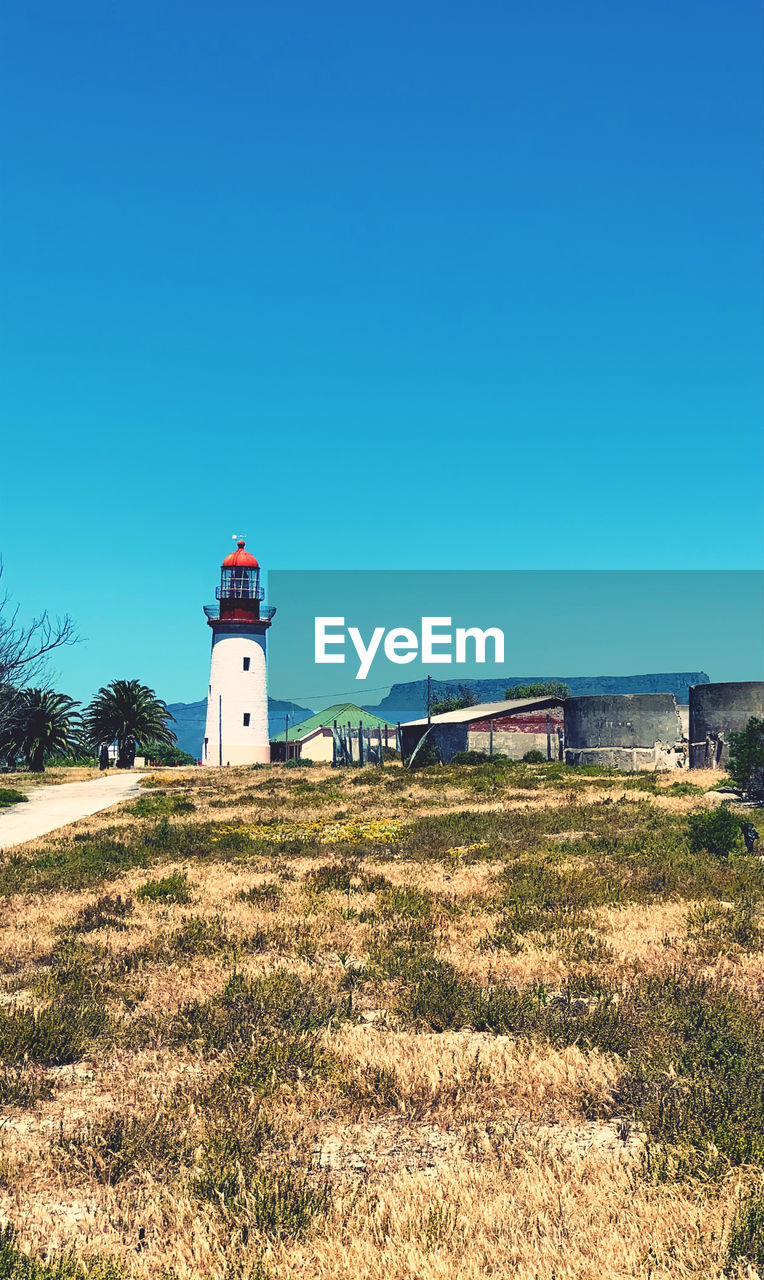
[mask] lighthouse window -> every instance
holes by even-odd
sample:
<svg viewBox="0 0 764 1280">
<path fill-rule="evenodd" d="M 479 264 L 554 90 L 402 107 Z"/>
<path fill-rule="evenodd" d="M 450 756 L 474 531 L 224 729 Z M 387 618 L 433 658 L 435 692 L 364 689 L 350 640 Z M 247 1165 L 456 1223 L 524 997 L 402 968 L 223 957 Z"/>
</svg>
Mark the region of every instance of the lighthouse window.
<svg viewBox="0 0 764 1280">
<path fill-rule="evenodd" d="M 243 657 L 243 671 L 249 671 L 250 667 L 250 657 Z"/>
<path fill-rule="evenodd" d="M 243 713 L 243 726 L 248 727 L 250 723 L 250 713 Z"/>
</svg>

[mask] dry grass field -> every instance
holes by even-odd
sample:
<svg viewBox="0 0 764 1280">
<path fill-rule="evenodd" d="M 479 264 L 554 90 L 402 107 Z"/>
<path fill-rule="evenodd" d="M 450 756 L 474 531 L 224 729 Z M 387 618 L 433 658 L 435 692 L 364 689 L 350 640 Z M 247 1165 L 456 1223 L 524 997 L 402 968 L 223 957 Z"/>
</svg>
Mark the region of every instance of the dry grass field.
<svg viewBox="0 0 764 1280">
<path fill-rule="evenodd" d="M 600 1277 L 756 1277 L 764 1252 L 764 980 L 762 864 L 737 841 L 730 852 L 697 842 L 697 814 L 715 813 L 714 775 L 622 775 L 498 763 L 422 770 L 297 768 L 166 771 L 149 776 L 141 798 L 5 855 L 0 864 L 0 1222 L 0 1276 L 31 1280 L 146 1277 L 275 1280 L 483 1280 L 596 1280 Z"/>
</svg>

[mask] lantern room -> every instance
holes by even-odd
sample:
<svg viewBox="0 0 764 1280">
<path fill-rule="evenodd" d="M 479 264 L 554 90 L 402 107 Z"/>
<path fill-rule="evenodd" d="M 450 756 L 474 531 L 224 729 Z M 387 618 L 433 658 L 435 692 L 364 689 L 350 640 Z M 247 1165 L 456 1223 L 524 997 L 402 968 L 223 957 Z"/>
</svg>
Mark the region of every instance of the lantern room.
<svg viewBox="0 0 764 1280">
<path fill-rule="evenodd" d="M 259 564 L 255 557 L 245 550 L 244 540 L 240 539 L 237 544 L 237 549 L 222 561 L 220 586 L 216 591 L 216 596 L 220 603 L 220 618 L 259 619 L 259 604 L 265 594 L 259 583 Z"/>
</svg>

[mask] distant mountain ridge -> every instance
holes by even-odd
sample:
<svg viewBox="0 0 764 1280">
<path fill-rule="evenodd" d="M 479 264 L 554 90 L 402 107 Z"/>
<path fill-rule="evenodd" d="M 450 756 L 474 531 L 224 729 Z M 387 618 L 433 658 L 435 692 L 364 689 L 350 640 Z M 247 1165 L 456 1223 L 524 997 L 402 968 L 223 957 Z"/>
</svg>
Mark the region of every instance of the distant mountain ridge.
<svg viewBox="0 0 764 1280">
<path fill-rule="evenodd" d="M 710 676 L 702 672 L 657 673 L 629 676 L 602 676 L 580 677 L 549 675 L 535 676 L 509 676 L 498 679 L 441 681 L 432 679 L 432 696 L 443 697 L 454 694 L 460 686 L 467 686 L 476 693 L 479 701 L 483 702 L 504 700 L 506 687 L 521 684 L 531 684 L 557 679 L 567 684 L 573 696 L 667 692 L 673 693 L 679 703 L 688 703 L 690 685 L 710 683 Z M 394 723 L 415 719 L 427 713 L 427 680 L 421 680 L 393 685 L 388 695 L 378 705 L 368 705 L 365 709 Z"/>
<path fill-rule="evenodd" d="M 502 701 L 508 686 L 558 680 L 568 685 L 572 695 L 582 695 L 672 692 L 679 703 L 688 703 L 690 684 L 710 684 L 710 677 L 704 672 L 676 672 L 626 676 L 567 677 L 563 676 L 509 676 L 498 679 L 472 680 L 432 681 L 432 694 L 438 698 L 452 694 L 465 684 L 476 693 L 479 701 Z M 366 705 L 364 709 L 394 724 L 417 718 L 426 714 L 427 680 L 420 680 L 393 685 L 388 695 L 378 705 Z M 174 730 L 180 747 L 198 760 L 201 756 L 206 716 L 207 698 L 197 702 L 168 704 L 168 709 L 175 718 Z M 272 738 L 285 729 L 285 714 L 289 714 L 290 725 L 297 724 L 313 715 L 313 710 L 300 705 L 268 697 L 269 734 Z"/>
</svg>

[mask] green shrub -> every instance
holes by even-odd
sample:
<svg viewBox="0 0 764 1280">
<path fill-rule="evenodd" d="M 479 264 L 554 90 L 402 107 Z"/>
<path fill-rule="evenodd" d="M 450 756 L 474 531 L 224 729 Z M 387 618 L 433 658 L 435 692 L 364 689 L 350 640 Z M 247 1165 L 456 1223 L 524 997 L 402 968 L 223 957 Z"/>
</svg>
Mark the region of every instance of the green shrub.
<svg viewBox="0 0 764 1280">
<path fill-rule="evenodd" d="M 724 1274 L 737 1276 L 743 1263 L 759 1272 L 764 1272 L 764 1191 L 759 1191 L 743 1199 L 738 1205 L 730 1230 L 724 1261 Z"/>
<path fill-rule="evenodd" d="M 440 756 L 431 736 L 425 736 L 404 763 L 411 769 L 421 769 L 433 765 L 440 764 Z"/>
<path fill-rule="evenodd" d="M 758 801 L 764 800 L 764 718 L 751 717 L 744 729 L 739 732 L 730 732 L 730 742 L 729 773 L 736 785 L 740 787 L 749 798 Z"/>
<path fill-rule="evenodd" d="M 0 787 L 0 808 L 7 807 L 21 802 L 25 802 L 29 799 L 25 794 L 15 789 Z"/>
<path fill-rule="evenodd" d="M 490 754 L 476 750 L 467 750 L 455 753 L 449 763 L 454 766 L 465 765 L 469 766 L 478 765 L 493 765 L 506 766 L 514 763 L 507 757 L 500 754 Z"/>
<path fill-rule="evenodd" d="M 431 697 L 430 708 L 431 715 L 439 715 L 477 705 L 479 700 L 476 692 L 466 684 L 460 684 L 453 694 L 445 693 L 442 697 L 437 696 Z"/>
<path fill-rule="evenodd" d="M 358 880 L 357 870 L 353 864 L 341 863 L 323 865 L 314 869 L 307 874 L 303 882 L 303 887 L 306 891 L 318 894 L 326 892 L 338 891 L 346 894 L 358 890 L 360 884 L 354 883 L 354 878 Z"/>
<path fill-rule="evenodd" d="M 563 699 L 570 696 L 570 688 L 566 683 L 556 680 L 546 681 L 512 686 L 505 689 L 505 700 L 527 699 L 548 696 L 555 696 Z"/>
<path fill-rule="evenodd" d="M 290 1169 L 278 1170 L 265 1169 L 261 1172 L 255 1182 L 248 1189 L 246 1207 L 252 1225 L 264 1234 L 276 1239 L 287 1238 L 300 1238 L 310 1226 L 314 1217 L 327 1214 L 331 1205 L 331 1190 L 327 1182 L 317 1184 Z"/>
<path fill-rule="evenodd" d="M 44 1262 L 36 1260 L 16 1246 L 16 1231 L 8 1223 L 0 1232 L 0 1280 L 124 1280 L 124 1271 L 112 1260 L 92 1260 L 86 1264 L 77 1262 L 72 1254 L 63 1255 L 54 1261 Z"/>
<path fill-rule="evenodd" d="M 10 856 L 0 860 L 0 896 L 9 897 L 19 893 L 35 893 L 61 889 L 78 891 L 108 879 L 113 879 L 122 872 L 136 866 L 146 866 L 149 862 L 144 844 L 117 841 L 107 835 L 93 836 L 84 833 L 75 836 L 65 843 L 61 841 L 27 855 L 11 852 Z"/>
<path fill-rule="evenodd" d="M 174 745 L 158 743 L 154 741 L 147 741 L 141 745 L 139 753 L 147 760 L 155 764 L 163 766 L 193 766 L 197 764 L 196 758 Z"/>
<path fill-rule="evenodd" d="M 547 758 L 546 755 L 539 750 L 534 748 L 524 754 L 522 758 L 523 763 L 530 764 L 541 764 L 546 763 Z"/>
<path fill-rule="evenodd" d="M 191 902 L 191 895 L 186 874 L 181 872 L 175 872 L 167 877 L 148 881 L 138 888 L 135 897 L 141 901 L 149 901 L 184 904 Z"/>
<path fill-rule="evenodd" d="M 195 802 L 188 797 L 180 794 L 170 794 L 160 791 L 155 791 L 150 794 L 142 796 L 129 807 L 129 811 L 140 816 L 158 816 L 170 814 L 180 814 L 193 812 L 196 808 Z"/>
<path fill-rule="evenodd" d="M 36 1011 L 25 1008 L 0 1009 L 0 1062 L 11 1067 L 26 1061 L 46 1066 L 64 1065 L 77 1061 L 87 1052 L 92 1052 L 97 1046 L 107 1026 L 107 1018 L 104 1009 L 93 1005 L 77 1007 L 64 1000 L 58 1000 L 46 1008 Z"/>
<path fill-rule="evenodd" d="M 657 788 L 657 795 L 675 796 L 692 795 L 696 796 L 704 794 L 704 788 L 692 783 L 685 781 L 680 782 L 674 782 L 664 787 Z"/>
<path fill-rule="evenodd" d="M 309 985 L 301 983 L 296 975 L 278 970 L 261 978 L 250 980 L 237 973 L 232 976 L 221 993 L 207 1001 L 186 1006 L 180 1010 L 169 1029 L 169 1038 L 176 1043 L 188 1044 L 204 1050 L 214 1049 L 222 1051 L 251 1045 L 253 1036 L 288 1031 L 295 1034 L 312 1031 L 349 1016 L 351 1006 L 349 997 L 337 998 L 330 990 L 314 981 Z M 163 1025 L 159 1035 L 168 1033 Z"/>
<path fill-rule="evenodd" d="M 170 949 L 173 956 L 208 955 L 214 954 L 224 949 L 230 940 L 223 921 L 219 918 L 207 919 L 195 915 L 187 918 L 170 940 Z"/>
<path fill-rule="evenodd" d="M 722 804 L 708 811 L 702 811 L 691 814 L 688 820 L 688 844 L 691 853 L 697 854 L 704 850 L 719 860 L 726 860 L 732 853 L 740 850 L 743 844 L 740 821 L 732 812 L 727 804 Z"/>
</svg>

